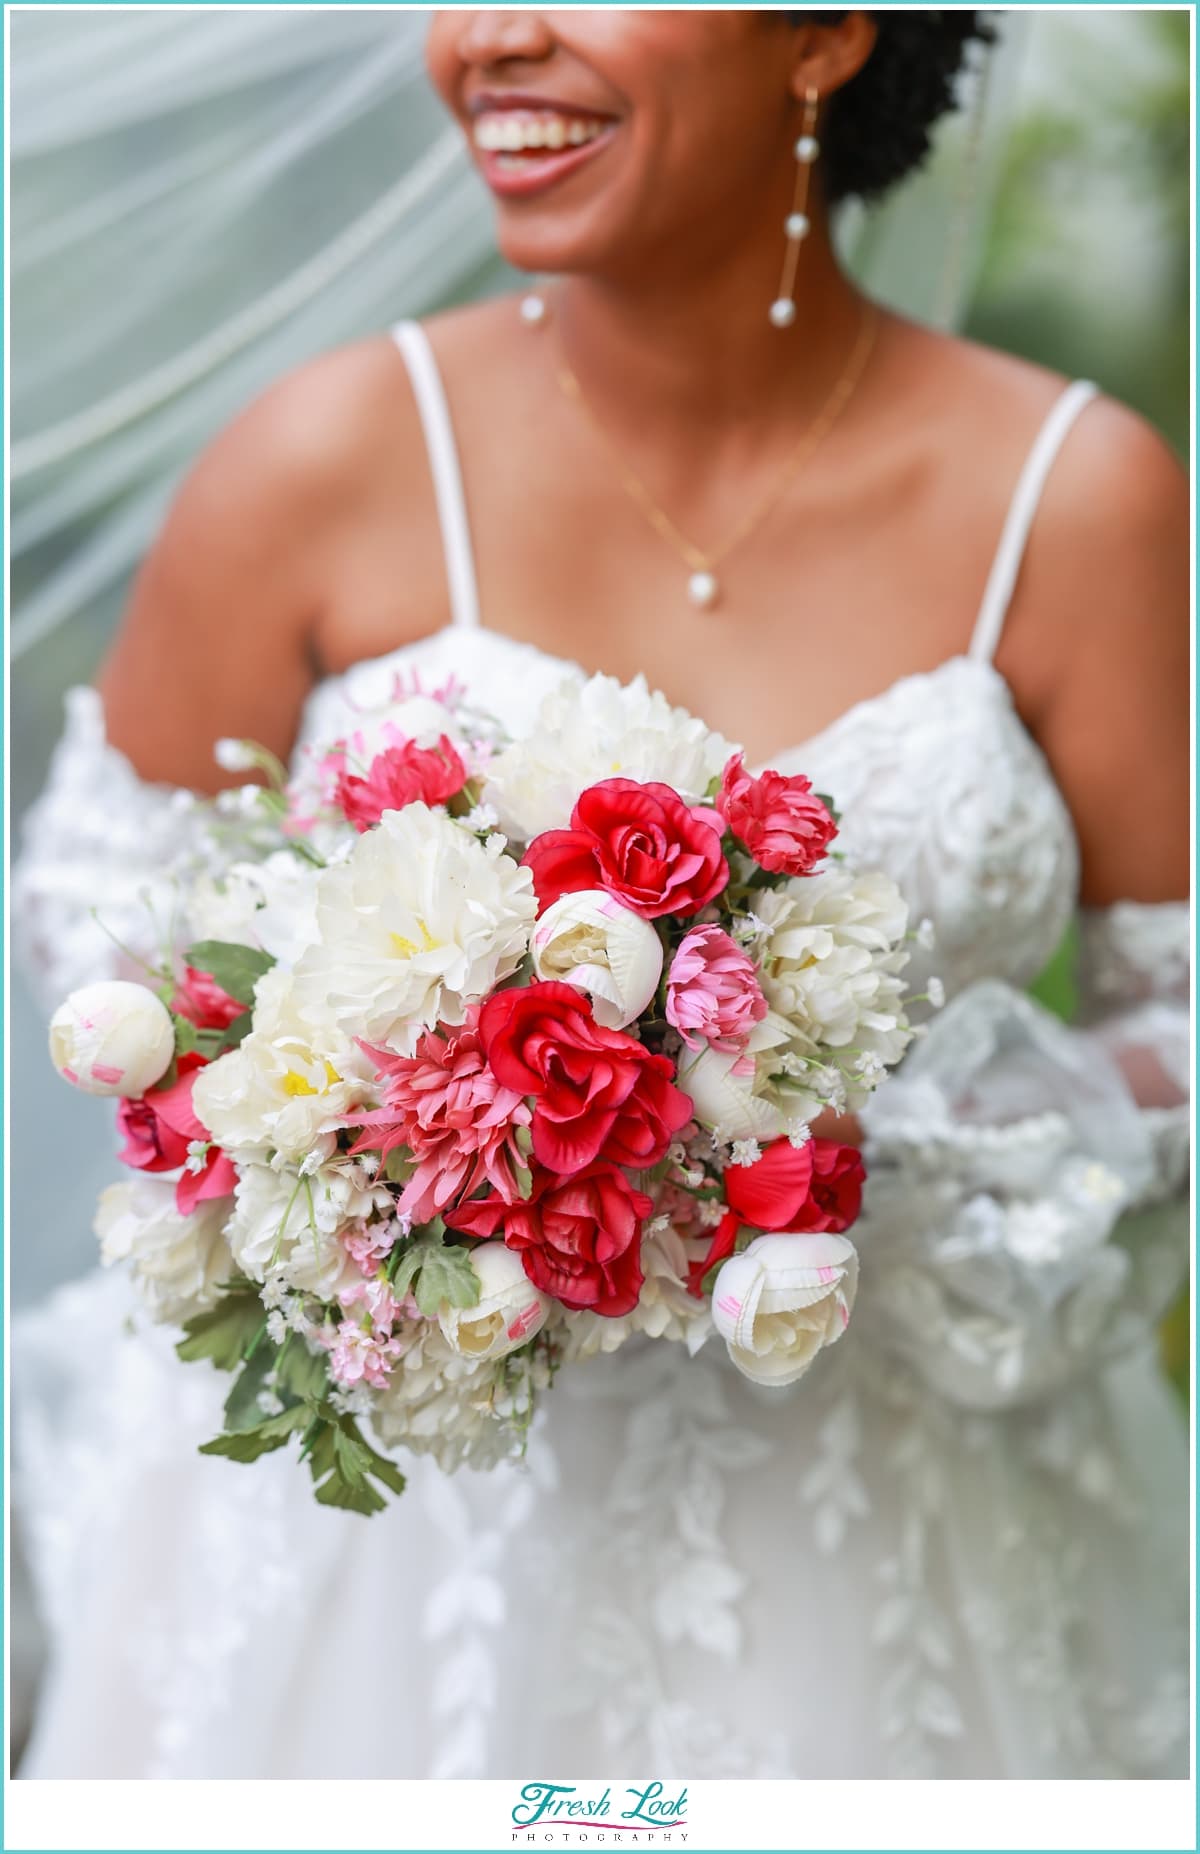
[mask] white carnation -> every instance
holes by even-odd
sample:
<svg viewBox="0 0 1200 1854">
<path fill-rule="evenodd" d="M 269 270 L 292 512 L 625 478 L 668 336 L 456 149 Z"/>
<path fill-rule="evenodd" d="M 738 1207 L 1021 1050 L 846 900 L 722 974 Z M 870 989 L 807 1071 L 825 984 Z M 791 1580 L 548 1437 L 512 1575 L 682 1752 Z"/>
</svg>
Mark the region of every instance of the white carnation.
<svg viewBox="0 0 1200 1854">
<path fill-rule="evenodd" d="M 252 1280 L 281 1282 L 329 1301 L 362 1277 L 340 1239 L 340 1233 L 356 1220 L 391 1208 L 390 1194 L 382 1187 L 373 1187 L 352 1161 L 321 1167 L 309 1178 L 292 1169 L 259 1164 L 244 1165 L 236 1188 L 234 1209 L 225 1232 L 237 1266 Z"/>
<path fill-rule="evenodd" d="M 375 1432 L 383 1447 L 403 1446 L 418 1454 L 431 1454 L 444 1472 L 462 1466 L 489 1467 L 514 1454 L 520 1445 L 512 1427 L 501 1418 L 504 1408 L 505 1360 L 474 1360 L 458 1356 L 435 1321 L 412 1328 L 405 1336 L 405 1349 L 391 1369 L 387 1390 L 377 1394 L 372 1419 Z M 530 1363 L 535 1389 L 544 1389 L 549 1377 L 545 1365 L 535 1357 Z"/>
<path fill-rule="evenodd" d="M 319 942 L 304 953 L 294 969 L 300 1010 L 318 1020 L 326 1015 L 346 1033 L 411 1054 L 421 1030 L 438 1021 L 461 1023 L 468 1004 L 487 995 L 516 969 L 525 954 L 536 910 L 531 874 L 506 853 L 501 837 L 482 844 L 442 812 L 418 803 L 384 814 L 379 827 L 361 835 L 344 864 L 321 872 L 317 900 Z"/>
<path fill-rule="evenodd" d="M 346 1062 L 356 1053 L 348 1038 L 341 1038 L 334 1025 L 315 1027 L 299 1013 L 293 975 L 275 966 L 259 980 L 255 990 L 254 1027 L 241 1044 L 199 1071 L 192 1091 L 197 1115 L 217 1143 L 234 1154 L 277 1151 L 284 1159 L 302 1161 L 316 1148 L 327 1158 L 346 1115 L 370 1096 L 370 1083 L 336 1068 L 334 1059 Z"/>
<path fill-rule="evenodd" d="M 303 950 L 317 938 L 316 897 L 319 871 L 289 850 L 274 851 L 260 863 L 234 863 L 217 882 L 210 877 L 197 884 L 187 906 L 195 939 L 217 939 L 262 948 L 282 964 L 291 966 Z"/>
<path fill-rule="evenodd" d="M 816 1058 L 822 1049 L 852 1048 L 892 1067 L 903 1054 L 911 1035 L 903 1007 L 904 986 L 900 975 L 909 958 L 903 944 L 907 926 L 907 906 L 895 884 L 881 872 L 857 873 L 834 866 L 763 895 L 758 904 L 770 930 L 759 952 L 762 986 L 771 1008 L 792 1026 L 799 1054 Z M 874 1079 L 870 1061 L 859 1077 L 864 1087 Z M 850 1104 L 861 1103 L 863 1092 L 851 1089 Z"/>
<path fill-rule="evenodd" d="M 215 1303 L 219 1284 L 231 1276 L 235 1267 L 222 1230 L 231 1209 L 228 1197 L 204 1202 L 188 1215 L 176 1209 L 174 1182 L 161 1177 L 141 1175 L 106 1187 L 100 1196 L 94 1223 L 104 1265 L 127 1261 L 143 1301 L 154 1320 L 178 1324 Z"/>
<path fill-rule="evenodd" d="M 735 747 L 682 708 L 673 708 L 661 693 L 651 691 L 642 675 L 625 685 L 610 676 L 595 675 L 585 682 L 571 678 L 545 699 L 531 736 L 504 749 L 487 770 L 486 796 L 498 811 L 502 828 L 525 843 L 544 830 L 565 827 L 581 791 L 611 776 L 665 783 L 691 804 L 703 799 L 713 778 L 718 777 Z"/>
</svg>

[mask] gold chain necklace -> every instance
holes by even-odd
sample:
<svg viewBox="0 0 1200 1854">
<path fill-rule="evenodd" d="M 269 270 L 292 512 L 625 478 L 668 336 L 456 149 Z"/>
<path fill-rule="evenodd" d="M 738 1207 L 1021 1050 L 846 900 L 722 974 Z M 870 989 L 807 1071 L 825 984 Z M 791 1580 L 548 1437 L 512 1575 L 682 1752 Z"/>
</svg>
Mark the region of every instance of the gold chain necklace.
<svg viewBox="0 0 1200 1854">
<path fill-rule="evenodd" d="M 872 305 L 866 303 L 858 333 L 850 357 L 819 412 L 802 433 L 771 485 L 718 547 L 705 551 L 688 539 L 656 501 L 640 477 L 621 459 L 585 398 L 577 377 L 564 361 L 555 370 L 562 393 L 576 404 L 601 448 L 606 452 L 623 488 L 659 536 L 678 553 L 691 570 L 686 591 L 691 602 L 700 609 L 713 608 L 722 594 L 715 568 L 763 522 L 779 500 L 790 481 L 828 435 L 851 398 L 863 374 L 875 340 L 878 318 Z"/>
</svg>

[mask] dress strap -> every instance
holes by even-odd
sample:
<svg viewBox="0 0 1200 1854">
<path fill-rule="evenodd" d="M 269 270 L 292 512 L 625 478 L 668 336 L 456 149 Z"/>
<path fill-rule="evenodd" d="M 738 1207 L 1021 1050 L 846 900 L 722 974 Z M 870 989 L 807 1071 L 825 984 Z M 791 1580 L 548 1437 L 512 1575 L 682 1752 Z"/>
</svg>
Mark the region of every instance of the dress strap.
<svg viewBox="0 0 1200 1854">
<path fill-rule="evenodd" d="M 1080 379 L 1068 386 L 1054 403 L 1032 446 L 1014 491 L 968 649 L 969 657 L 991 662 L 995 653 L 1019 573 L 1028 538 L 1048 475 L 1062 444 L 1077 417 L 1098 390 L 1092 382 Z"/>
<path fill-rule="evenodd" d="M 407 320 L 397 323 L 390 332 L 408 367 L 426 442 L 440 523 L 449 590 L 452 624 L 477 629 L 480 621 L 476 575 L 461 470 L 449 409 L 440 373 L 426 331 L 417 321 Z"/>
</svg>

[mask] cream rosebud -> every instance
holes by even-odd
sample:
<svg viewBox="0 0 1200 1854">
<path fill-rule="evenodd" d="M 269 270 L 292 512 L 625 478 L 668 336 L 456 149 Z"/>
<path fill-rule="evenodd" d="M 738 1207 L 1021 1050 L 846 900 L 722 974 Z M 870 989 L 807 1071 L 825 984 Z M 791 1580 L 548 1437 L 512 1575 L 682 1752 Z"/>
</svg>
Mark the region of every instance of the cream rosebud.
<svg viewBox="0 0 1200 1854">
<path fill-rule="evenodd" d="M 663 964 L 662 943 L 653 927 L 602 889 L 564 894 L 540 916 L 530 942 L 536 976 L 566 982 L 590 994 L 596 1021 L 608 1029 L 623 1029 L 641 1014 L 655 994 Z"/>
<path fill-rule="evenodd" d="M 776 1105 L 754 1092 L 755 1072 L 754 1058 L 722 1052 L 710 1047 L 693 1057 L 683 1054 L 678 1061 L 677 1085 L 692 1099 L 694 1116 L 701 1125 L 718 1131 L 725 1140 L 752 1138 L 765 1141 L 780 1137 L 787 1131 L 787 1119 Z"/>
<path fill-rule="evenodd" d="M 74 990 L 51 1018 L 48 1049 L 56 1070 L 69 1082 L 90 1095 L 140 1097 L 163 1076 L 174 1055 L 174 1030 L 170 1015 L 163 1003 L 144 985 L 124 980 L 107 980 Z"/>
<path fill-rule="evenodd" d="M 757 1236 L 742 1253 L 729 1257 L 717 1275 L 712 1298 L 712 1319 L 739 1371 L 757 1383 L 776 1386 L 791 1384 L 805 1373 L 822 1347 L 837 1342 L 848 1323 L 856 1292 L 858 1264 L 855 1248 L 840 1235 L 807 1233 L 781 1233 Z"/>
<path fill-rule="evenodd" d="M 527 1277 L 519 1255 L 499 1241 L 486 1241 L 471 1250 L 471 1262 L 481 1289 L 477 1304 L 462 1309 L 443 1302 L 438 1313 L 438 1322 L 449 1346 L 460 1356 L 475 1361 L 499 1358 L 532 1338 L 543 1326 L 551 1304 Z"/>
</svg>

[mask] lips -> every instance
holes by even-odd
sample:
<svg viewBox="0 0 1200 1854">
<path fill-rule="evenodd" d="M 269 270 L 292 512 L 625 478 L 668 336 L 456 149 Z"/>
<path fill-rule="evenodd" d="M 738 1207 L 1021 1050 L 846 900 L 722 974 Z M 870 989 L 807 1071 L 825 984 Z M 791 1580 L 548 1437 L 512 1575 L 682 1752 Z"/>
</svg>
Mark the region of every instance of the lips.
<svg viewBox="0 0 1200 1854">
<path fill-rule="evenodd" d="M 482 175 L 493 192 L 504 197 L 528 196 L 551 188 L 598 155 L 610 143 L 618 125 L 614 117 L 581 106 L 529 96 L 483 94 L 471 103 L 471 138 Z"/>
</svg>

